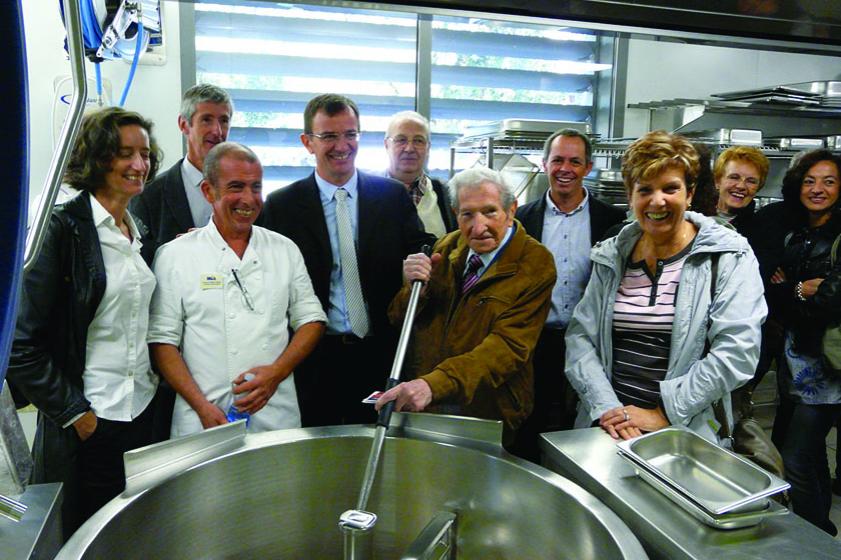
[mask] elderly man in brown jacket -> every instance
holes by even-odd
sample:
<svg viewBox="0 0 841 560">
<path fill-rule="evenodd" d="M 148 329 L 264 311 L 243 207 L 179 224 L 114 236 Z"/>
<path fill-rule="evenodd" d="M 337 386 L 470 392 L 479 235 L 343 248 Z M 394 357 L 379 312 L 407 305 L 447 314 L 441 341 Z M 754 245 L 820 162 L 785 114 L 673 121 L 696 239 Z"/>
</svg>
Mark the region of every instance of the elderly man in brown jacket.
<svg viewBox="0 0 841 560">
<path fill-rule="evenodd" d="M 504 424 L 504 444 L 511 446 L 517 429 L 532 410 L 534 397 L 532 361 L 533 351 L 547 315 L 556 274 L 553 257 L 545 247 L 527 234 L 522 226 L 514 220 L 517 200 L 498 172 L 484 168 L 473 168 L 455 175 L 449 185 L 459 229 L 438 240 L 431 258 L 423 254 L 412 254 L 403 262 L 405 285 L 390 304 L 389 317 L 395 325 L 402 321 L 414 280 L 425 281 L 403 377 L 412 379 L 387 391 L 378 401 L 377 409 L 394 399 L 396 410 L 439 412 L 502 420 Z"/>
</svg>

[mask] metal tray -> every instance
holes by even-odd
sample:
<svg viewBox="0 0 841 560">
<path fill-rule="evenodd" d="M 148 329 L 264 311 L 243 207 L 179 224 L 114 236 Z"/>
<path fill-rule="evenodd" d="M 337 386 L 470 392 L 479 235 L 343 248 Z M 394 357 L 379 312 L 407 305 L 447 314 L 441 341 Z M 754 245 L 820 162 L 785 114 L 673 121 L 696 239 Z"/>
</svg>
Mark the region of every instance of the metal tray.
<svg viewBox="0 0 841 560">
<path fill-rule="evenodd" d="M 765 95 L 775 95 L 814 96 L 818 96 L 822 94 L 826 91 L 826 87 L 825 83 L 819 82 L 812 82 L 810 83 L 803 83 L 765 87 L 747 90 L 743 90 L 712 94 L 712 97 L 724 99 L 738 99 L 746 97 Z"/>
<path fill-rule="evenodd" d="M 712 515 L 718 515 L 763 510 L 767 505 L 767 497 L 791 487 L 788 483 L 735 454 L 716 445 L 687 429 L 678 427 L 670 427 L 631 440 L 618 443 L 620 452 L 631 457 L 646 468 L 648 472 L 655 475 Z"/>
<path fill-rule="evenodd" d="M 619 454 L 633 464 L 637 473 L 640 477 L 675 503 L 693 517 L 706 525 L 716 529 L 729 530 L 755 526 L 768 517 L 787 514 L 789 510 L 776 502 L 770 500 L 763 509 L 751 512 L 714 515 L 709 513 L 653 474 L 649 473 L 646 468 L 636 462 L 629 455 Z"/>
<path fill-rule="evenodd" d="M 527 119 L 505 119 L 467 127 L 464 132 L 464 137 L 494 137 L 501 136 L 505 137 L 538 135 L 545 138 L 558 130 L 565 128 L 572 128 L 586 134 L 590 134 L 590 124 L 583 122 L 561 121 L 547 121 Z"/>
<path fill-rule="evenodd" d="M 804 150 L 819 149 L 824 147 L 825 143 L 824 138 L 793 138 L 783 137 L 781 138 L 770 138 L 766 139 L 766 145 L 779 147 L 780 149 L 787 150 Z"/>
<path fill-rule="evenodd" d="M 753 146 L 762 146 L 763 139 L 761 130 L 743 129 L 734 129 L 722 128 L 708 130 L 687 132 L 683 135 L 693 140 L 694 139 L 710 141 L 714 143 L 727 145 L 731 144 Z"/>
<path fill-rule="evenodd" d="M 836 150 L 841 149 L 841 135 L 834 135 L 826 137 L 826 147 L 829 149 L 834 149 Z"/>
</svg>

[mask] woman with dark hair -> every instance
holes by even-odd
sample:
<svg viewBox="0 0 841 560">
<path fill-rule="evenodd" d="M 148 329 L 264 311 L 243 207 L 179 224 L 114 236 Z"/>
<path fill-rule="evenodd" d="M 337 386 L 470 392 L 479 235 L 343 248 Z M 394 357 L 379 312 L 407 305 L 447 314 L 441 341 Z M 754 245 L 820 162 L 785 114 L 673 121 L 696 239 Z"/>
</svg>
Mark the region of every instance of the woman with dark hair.
<svg viewBox="0 0 841 560">
<path fill-rule="evenodd" d="M 826 453 L 825 438 L 841 412 L 841 374 L 828 370 L 823 359 L 822 340 L 827 324 L 841 319 L 841 262 L 832 264 L 831 247 L 841 234 L 841 217 L 838 212 L 840 157 L 826 150 L 816 150 L 802 155 L 785 175 L 783 183 L 783 202 L 789 223 L 782 247 L 777 247 L 781 260 L 770 281 L 768 298 L 772 308 L 784 327 L 784 355 L 778 364 L 781 405 L 775 420 L 774 439 L 783 456 L 787 478 L 792 485 L 791 495 L 794 512 L 833 535 L 838 531 L 828 516 L 831 504 L 831 482 Z"/>
<path fill-rule="evenodd" d="M 729 392 L 752 378 L 759 352 L 760 328 L 767 311 L 756 260 L 746 240 L 735 231 L 719 224 L 716 220 L 688 210 L 693 199 L 700 163 L 695 148 L 683 137 L 656 130 L 642 137 L 625 150 L 622 166 L 623 179 L 635 221 L 595 247 L 591 254 L 593 269 L 591 279 L 566 331 L 566 374 L 582 400 L 576 427 L 598 425 L 614 438 L 628 439 L 672 425 L 684 425 L 710 440 L 718 442 L 717 423 L 711 404 L 721 398 L 729 411 Z"/>
<path fill-rule="evenodd" d="M 65 181 L 82 192 L 54 210 L 41 251 L 32 269 L 24 276 L 15 334 L 7 376 L 15 391 L 39 408 L 38 423 L 33 449 L 35 464 L 32 483 L 64 482 L 62 511 L 65 539 L 94 512 L 123 490 L 125 483 L 122 453 L 152 442 L 150 402 L 156 390 L 157 378 L 151 371 L 146 340 L 148 309 L 156 281 L 148 265 L 155 244 L 141 237 L 138 225 L 127 211 L 128 201 L 140 192 L 159 167 L 160 153 L 151 134 L 153 124 L 138 114 L 117 108 L 108 108 L 85 116 L 65 174 Z"/>
</svg>

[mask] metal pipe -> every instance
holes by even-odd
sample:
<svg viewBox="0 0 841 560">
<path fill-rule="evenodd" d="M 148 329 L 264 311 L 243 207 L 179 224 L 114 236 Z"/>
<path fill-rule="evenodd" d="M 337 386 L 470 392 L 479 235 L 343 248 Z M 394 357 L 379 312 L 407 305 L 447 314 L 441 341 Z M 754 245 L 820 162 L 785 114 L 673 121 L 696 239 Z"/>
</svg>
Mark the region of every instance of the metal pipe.
<svg viewBox="0 0 841 560">
<path fill-rule="evenodd" d="M 34 265 L 42 246 L 51 214 L 62 180 L 69 156 L 76 139 L 87 98 L 87 86 L 79 0 L 63 0 L 64 15 L 67 34 L 67 42 L 74 88 L 69 111 L 62 128 L 56 150 L 51 161 L 43 192 L 32 225 L 27 234 L 24 264 L 24 273 Z"/>
<path fill-rule="evenodd" d="M 361 490 L 357 504 L 357 510 L 365 511 L 375 477 L 390 418 L 394 405 L 394 400 L 384 406 L 380 413 L 375 431 L 375 435 L 370 452 Z M 386 388 L 389 389 L 399 383 L 399 378 L 408 344 L 421 289 L 423 285 L 422 281 L 417 281 L 413 284 L 403 325 L 398 342 L 396 354 Z"/>
<path fill-rule="evenodd" d="M 348 510 L 342 514 L 339 525 L 344 535 L 344 560 L 360 560 L 371 557 L 371 532 L 376 522 L 376 515 L 365 511 L 375 478 L 388 427 L 395 402 L 391 401 L 380 410 L 373 440 L 367 462 L 356 510 Z M 422 281 L 415 281 L 412 286 L 406 312 L 390 374 L 386 386 L 386 391 L 398 384 L 423 283 Z M 428 255 L 431 249 L 428 245 L 421 250 Z"/>
</svg>

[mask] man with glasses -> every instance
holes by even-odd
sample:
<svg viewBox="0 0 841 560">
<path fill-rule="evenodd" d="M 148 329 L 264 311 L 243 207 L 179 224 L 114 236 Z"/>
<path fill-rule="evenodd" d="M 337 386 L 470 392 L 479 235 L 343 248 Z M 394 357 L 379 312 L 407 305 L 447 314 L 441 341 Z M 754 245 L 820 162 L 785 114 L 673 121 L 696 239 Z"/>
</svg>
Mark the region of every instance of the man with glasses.
<svg viewBox="0 0 841 560">
<path fill-rule="evenodd" d="M 223 143 L 210 150 L 205 159 L 202 192 L 214 211 L 208 224 L 159 248 L 153 266 L 158 284 L 152 300 L 148 338 L 151 355 L 159 371 L 178 393 L 170 432 L 174 438 L 226 423 L 232 403 L 239 412 L 250 414 L 249 432 L 300 427 L 300 416 L 292 371 L 314 349 L 324 330 L 325 315 L 314 293 L 300 251 L 290 239 L 253 225 L 262 207 L 262 166 L 253 151 L 236 143 Z"/>
<path fill-rule="evenodd" d="M 418 214 L 427 232 L 439 238 L 457 228 L 454 214 L 451 208 L 449 197 L 441 182 L 428 176 L 425 172 L 430 146 L 430 136 L 429 123 L 425 117 L 415 111 L 404 111 L 394 114 L 388 126 L 384 143 L 390 162 L 387 176 L 397 180 L 404 184 L 417 208 Z"/>
<path fill-rule="evenodd" d="M 316 158 L 316 169 L 313 174 L 273 193 L 268 197 L 262 218 L 265 226 L 292 239 L 301 250 L 316 293 L 328 317 L 327 332 L 316 349 L 298 369 L 296 379 L 304 426 L 314 426 L 372 422 L 376 417 L 372 406 L 361 402 L 370 392 L 384 387 L 396 344 L 396 335 L 386 316 L 387 306 L 402 284 L 402 259 L 435 239 L 423 232 L 416 209 L 404 187 L 398 182 L 358 171 L 354 166 L 360 137 L 359 112 L 354 101 L 341 95 L 325 94 L 311 99 L 304 112 L 304 131 L 301 135 L 302 144 Z"/>
</svg>

